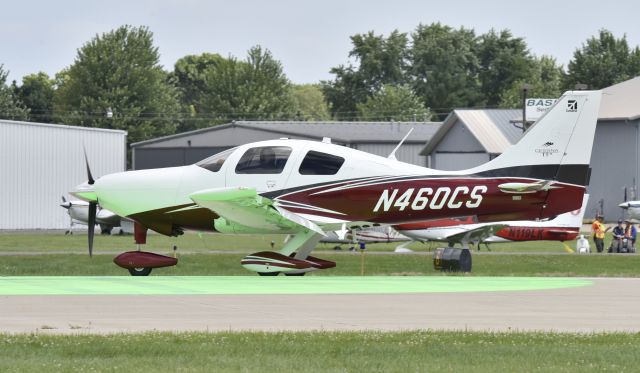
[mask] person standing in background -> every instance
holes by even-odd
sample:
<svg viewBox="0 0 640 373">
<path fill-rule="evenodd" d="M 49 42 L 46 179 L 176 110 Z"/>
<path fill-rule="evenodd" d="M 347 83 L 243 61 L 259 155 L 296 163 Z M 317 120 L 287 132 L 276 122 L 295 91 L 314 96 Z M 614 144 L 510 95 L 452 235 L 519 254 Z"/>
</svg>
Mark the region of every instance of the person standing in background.
<svg viewBox="0 0 640 373">
<path fill-rule="evenodd" d="M 604 248 L 604 244 L 605 228 L 603 222 L 603 216 L 597 213 L 596 218 L 592 224 L 592 233 L 593 239 L 596 249 L 598 253 L 602 253 Z"/>
</svg>

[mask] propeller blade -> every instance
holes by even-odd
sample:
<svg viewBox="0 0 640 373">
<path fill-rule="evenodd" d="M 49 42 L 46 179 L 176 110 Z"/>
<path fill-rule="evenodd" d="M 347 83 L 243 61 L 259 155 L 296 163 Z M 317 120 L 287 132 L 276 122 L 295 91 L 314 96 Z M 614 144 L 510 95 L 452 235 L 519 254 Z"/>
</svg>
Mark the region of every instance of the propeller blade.
<svg viewBox="0 0 640 373">
<path fill-rule="evenodd" d="M 88 219 L 88 244 L 89 254 L 92 258 L 93 244 L 94 234 L 96 221 L 96 217 L 97 203 L 93 202 L 89 202 Z"/>
<path fill-rule="evenodd" d="M 87 151 L 86 153 L 86 148 L 83 147 L 85 160 L 86 168 L 87 172 L 88 182 L 89 185 L 93 185 L 95 182 L 95 181 L 92 176 L 88 160 Z"/>
<path fill-rule="evenodd" d="M 70 202 L 69 203 L 63 195 L 62 198 L 63 203 L 60 204 L 60 206 L 66 209 L 68 209 L 73 205 Z"/>
</svg>

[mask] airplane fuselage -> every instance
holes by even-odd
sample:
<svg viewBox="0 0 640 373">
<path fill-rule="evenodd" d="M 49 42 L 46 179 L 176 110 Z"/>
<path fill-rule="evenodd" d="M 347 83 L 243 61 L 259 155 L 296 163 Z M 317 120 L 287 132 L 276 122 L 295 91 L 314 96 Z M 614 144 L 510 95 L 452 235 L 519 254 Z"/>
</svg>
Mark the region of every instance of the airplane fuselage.
<svg viewBox="0 0 640 373">
<path fill-rule="evenodd" d="M 373 224 L 391 224 L 401 222 L 421 221 L 436 218 L 474 215 L 481 221 L 511 220 L 522 219 L 530 220 L 547 218 L 578 207 L 585 187 L 568 183 L 555 182 L 555 188 L 518 194 L 504 192 L 499 186 L 512 183 L 538 184 L 541 179 L 533 177 L 499 177 L 497 172 L 463 175 L 459 172 L 438 171 L 393 160 L 332 144 L 295 140 L 273 140 L 244 145 L 227 152 L 222 162 L 215 163 L 215 156 L 211 161 L 189 166 L 125 172 L 107 175 L 97 180 L 93 186 L 101 206 L 121 216 L 128 217 L 160 233 L 174 235 L 185 229 L 215 230 L 213 221 L 219 217 L 213 212 L 194 203 L 188 196 L 200 190 L 233 186 L 254 187 L 260 195 L 272 199 L 274 203 L 309 220 L 321 223 L 366 222 Z M 270 148 L 287 150 L 288 156 L 276 173 L 255 173 L 239 172 L 244 157 L 254 149 Z M 342 164 L 334 174 L 317 174 L 303 173 L 309 152 L 333 156 L 341 159 Z M 523 174 L 532 174 L 530 169 L 523 170 Z M 321 165 L 319 171 L 326 173 Z"/>
</svg>

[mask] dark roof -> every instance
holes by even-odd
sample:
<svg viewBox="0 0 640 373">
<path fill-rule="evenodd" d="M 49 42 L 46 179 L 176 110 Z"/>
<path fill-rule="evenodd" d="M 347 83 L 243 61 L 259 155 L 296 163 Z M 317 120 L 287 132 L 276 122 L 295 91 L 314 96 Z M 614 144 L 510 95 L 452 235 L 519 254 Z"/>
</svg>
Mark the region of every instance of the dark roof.
<svg viewBox="0 0 640 373">
<path fill-rule="evenodd" d="M 329 137 L 339 142 L 348 143 L 379 142 L 396 142 L 402 139 L 411 128 L 415 129 L 405 142 L 410 143 L 425 143 L 432 137 L 441 125 L 441 122 L 345 122 L 341 121 L 321 122 L 297 121 L 234 121 L 234 122 L 158 138 L 135 143 L 130 146 L 135 147 L 172 139 L 191 136 L 206 132 L 222 130 L 232 127 L 239 127 L 266 131 L 286 135 L 321 138 Z"/>
</svg>

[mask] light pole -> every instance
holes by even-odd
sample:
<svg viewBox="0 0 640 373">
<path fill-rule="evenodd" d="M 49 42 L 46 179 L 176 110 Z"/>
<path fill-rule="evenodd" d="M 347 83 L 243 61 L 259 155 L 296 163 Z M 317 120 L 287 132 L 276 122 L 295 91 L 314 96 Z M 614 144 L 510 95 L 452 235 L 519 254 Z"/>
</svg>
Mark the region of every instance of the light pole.
<svg viewBox="0 0 640 373">
<path fill-rule="evenodd" d="M 524 133 L 528 128 L 529 127 L 526 118 L 526 105 L 527 95 L 530 90 L 531 90 L 532 86 L 529 84 L 526 84 L 526 83 L 522 85 L 523 99 L 522 104 L 523 102 L 522 109 L 522 129 Z"/>
</svg>

